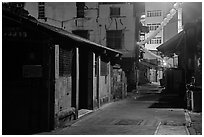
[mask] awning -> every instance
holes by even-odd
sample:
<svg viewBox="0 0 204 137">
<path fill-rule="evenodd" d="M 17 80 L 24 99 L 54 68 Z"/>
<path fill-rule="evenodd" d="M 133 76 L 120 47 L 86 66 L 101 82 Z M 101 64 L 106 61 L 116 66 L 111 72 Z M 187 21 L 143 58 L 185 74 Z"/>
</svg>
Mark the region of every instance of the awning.
<svg viewBox="0 0 204 137">
<path fill-rule="evenodd" d="M 180 49 L 182 44 L 180 43 L 183 41 L 184 37 L 184 31 L 181 31 L 181 32 L 177 34 L 167 41 L 163 43 L 163 44 L 158 47 L 157 46 L 158 51 L 160 51 L 166 56 L 171 56 L 175 53 L 177 53 L 178 55 L 179 49 Z"/>
<path fill-rule="evenodd" d="M 138 63 L 143 65 L 144 65 L 144 66 L 156 69 L 157 68 L 162 68 L 162 66 L 158 65 L 158 63 L 155 64 L 155 61 L 151 60 L 142 60 Z"/>
<path fill-rule="evenodd" d="M 150 51 L 144 47 L 140 45 L 139 45 L 142 50 L 143 51 L 145 55 L 143 56 L 146 56 L 147 59 L 158 59 L 162 60 L 163 59 L 159 56 Z"/>
</svg>

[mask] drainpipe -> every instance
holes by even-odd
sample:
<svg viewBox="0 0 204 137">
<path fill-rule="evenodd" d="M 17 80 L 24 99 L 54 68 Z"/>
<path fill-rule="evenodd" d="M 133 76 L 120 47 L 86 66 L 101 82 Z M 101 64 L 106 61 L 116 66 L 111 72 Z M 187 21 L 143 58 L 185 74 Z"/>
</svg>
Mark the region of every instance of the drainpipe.
<svg viewBox="0 0 204 137">
<path fill-rule="evenodd" d="M 187 84 L 186 81 L 187 83 L 187 44 L 186 42 L 187 38 L 187 34 L 185 29 L 184 31 L 184 83 Z"/>
<path fill-rule="evenodd" d="M 75 92 L 76 96 L 76 103 L 75 101 L 76 105 L 75 103 L 76 110 L 75 114 L 76 112 L 76 118 L 78 118 L 78 114 L 79 102 L 79 49 L 77 46 L 76 51 L 76 61 L 75 59 L 76 63 L 76 75 L 75 73 L 76 77 L 76 82 L 75 80 L 76 84 L 76 94 Z"/>
<path fill-rule="evenodd" d="M 111 99 L 111 62 L 109 60 L 108 67 L 108 76 L 109 74 L 108 79 L 108 86 L 109 84 L 108 89 L 109 87 L 108 91 L 109 89 L 109 95 L 108 99 L 110 100 L 108 100 L 110 103 Z"/>
<path fill-rule="evenodd" d="M 97 58 L 97 62 L 96 67 L 97 65 L 96 69 L 97 75 L 97 90 L 96 88 L 97 92 L 96 90 L 97 98 L 97 107 L 100 108 L 100 57 L 98 54 Z M 97 9 L 96 7 L 97 13 L 97 23 L 98 25 L 99 11 L 99 3 L 97 3 Z M 99 36 L 100 34 L 99 40 L 99 44 L 101 44 L 101 26 L 99 26 L 99 30 L 100 28 L 99 33 L 100 33 Z"/>
<path fill-rule="evenodd" d="M 97 65 L 96 63 L 97 69 L 96 67 L 97 75 L 97 90 L 96 88 L 97 92 L 96 90 L 97 100 L 97 107 L 100 108 L 100 57 L 98 54 L 97 59 Z"/>
</svg>

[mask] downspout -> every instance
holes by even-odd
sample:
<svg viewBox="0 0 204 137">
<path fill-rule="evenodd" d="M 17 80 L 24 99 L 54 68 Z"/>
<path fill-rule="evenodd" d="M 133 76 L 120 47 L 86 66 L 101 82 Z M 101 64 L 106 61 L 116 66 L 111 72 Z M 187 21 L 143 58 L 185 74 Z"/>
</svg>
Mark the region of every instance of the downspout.
<svg viewBox="0 0 204 137">
<path fill-rule="evenodd" d="M 97 74 L 97 90 L 96 88 L 97 92 L 96 90 L 97 102 L 97 107 L 100 108 L 100 83 L 99 85 L 100 81 L 100 57 L 98 54 L 97 59 L 97 65 L 96 63 L 97 67 L 97 70 L 96 68 Z"/>
<path fill-rule="evenodd" d="M 97 83 L 96 81 L 97 85 L 95 86 L 97 86 L 96 90 L 97 102 L 97 107 L 100 108 L 100 92 L 99 94 L 100 90 L 100 86 L 99 88 L 100 84 L 99 81 L 100 83 L 100 56 L 98 55 L 97 57 L 95 56 L 97 59 L 96 64 L 97 62 L 96 67 L 97 65 L 96 69 L 97 77 Z M 98 25 L 99 11 L 99 3 L 97 3 L 97 23 Z M 99 44 L 101 44 L 101 28 L 99 25 L 100 29 L 99 27 L 100 31 L 99 29 L 100 33 L 99 31 L 100 34 L 99 35 Z"/>
<path fill-rule="evenodd" d="M 186 77 L 187 79 L 187 52 L 186 54 L 187 50 L 187 43 L 186 42 L 187 38 L 187 34 L 185 29 L 184 32 L 184 83 L 186 86 L 187 82 L 186 84 L 187 80 Z"/>
</svg>

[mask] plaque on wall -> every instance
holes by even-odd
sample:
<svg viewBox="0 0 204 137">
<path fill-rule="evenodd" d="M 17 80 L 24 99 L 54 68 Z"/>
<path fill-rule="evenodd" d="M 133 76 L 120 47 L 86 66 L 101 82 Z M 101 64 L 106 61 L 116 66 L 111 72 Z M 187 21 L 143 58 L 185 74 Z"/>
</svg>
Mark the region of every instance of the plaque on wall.
<svg viewBox="0 0 204 137">
<path fill-rule="evenodd" d="M 23 65 L 23 77 L 28 78 L 38 78 L 42 77 L 42 65 Z"/>
</svg>

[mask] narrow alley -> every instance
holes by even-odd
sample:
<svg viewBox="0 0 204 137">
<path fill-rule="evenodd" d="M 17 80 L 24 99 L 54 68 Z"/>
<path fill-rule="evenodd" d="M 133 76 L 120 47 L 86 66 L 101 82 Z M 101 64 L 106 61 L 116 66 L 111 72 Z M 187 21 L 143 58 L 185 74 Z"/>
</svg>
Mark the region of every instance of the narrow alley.
<svg viewBox="0 0 204 137">
<path fill-rule="evenodd" d="M 41 134 L 47 134 L 82 135 L 155 135 L 153 134 L 162 135 L 188 135 L 189 133 L 185 125 L 186 125 L 185 113 L 184 109 L 179 106 L 179 99 L 177 95 L 173 94 L 167 94 L 162 92 L 162 88 L 154 84 L 149 85 L 139 86 L 138 93 L 129 93 L 127 98 L 123 100 L 116 101 L 105 105 L 101 108 L 80 118 L 72 124 L 67 125 L 63 128 L 52 132 Z"/>
<path fill-rule="evenodd" d="M 2 135 L 202 135 L 202 2 L 96 2 L 2 2 L 2 130 Z"/>
</svg>

